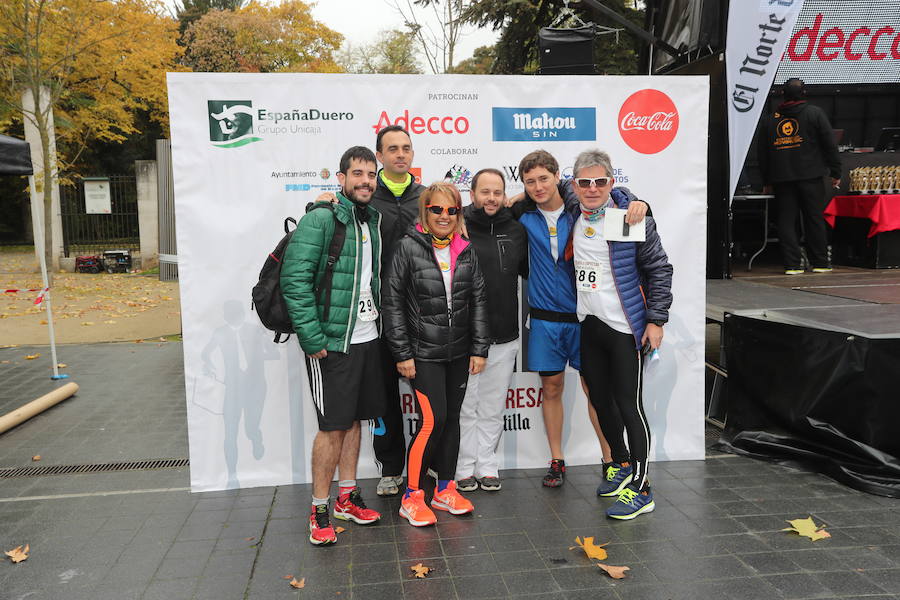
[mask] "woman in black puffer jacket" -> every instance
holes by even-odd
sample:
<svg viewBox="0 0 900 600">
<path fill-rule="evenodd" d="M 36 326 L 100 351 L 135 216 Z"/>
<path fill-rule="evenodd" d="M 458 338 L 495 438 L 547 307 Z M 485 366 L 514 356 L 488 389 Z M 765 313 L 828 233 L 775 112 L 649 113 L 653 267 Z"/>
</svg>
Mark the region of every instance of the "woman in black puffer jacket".
<svg viewBox="0 0 900 600">
<path fill-rule="evenodd" d="M 425 503 L 420 481 L 430 467 L 439 478 L 430 506 L 456 515 L 473 511 L 472 503 L 457 493 L 454 480 L 459 444 L 459 417 L 469 373 L 475 374 L 483 369 L 489 346 L 488 316 L 483 277 L 474 249 L 460 233 L 462 226 L 462 206 L 459 192 L 453 184 L 440 182 L 428 187 L 419 197 L 419 221 L 398 244 L 387 271 L 382 300 L 383 330 L 395 358 L 400 375 L 408 378 L 416 393 L 416 407 L 420 417 L 415 435 L 408 449 L 408 488 L 401 502 L 400 514 L 416 526 L 431 525 L 437 520 Z"/>
</svg>

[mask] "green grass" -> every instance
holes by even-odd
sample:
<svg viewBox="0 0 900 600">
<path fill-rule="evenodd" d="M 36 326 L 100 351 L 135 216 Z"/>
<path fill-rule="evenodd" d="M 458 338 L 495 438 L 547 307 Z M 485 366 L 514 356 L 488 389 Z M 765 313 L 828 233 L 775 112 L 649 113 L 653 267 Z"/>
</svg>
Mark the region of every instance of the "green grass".
<svg viewBox="0 0 900 600">
<path fill-rule="evenodd" d="M 0 245 L 0 253 L 8 254 L 29 253 L 34 253 L 34 245 Z"/>
</svg>

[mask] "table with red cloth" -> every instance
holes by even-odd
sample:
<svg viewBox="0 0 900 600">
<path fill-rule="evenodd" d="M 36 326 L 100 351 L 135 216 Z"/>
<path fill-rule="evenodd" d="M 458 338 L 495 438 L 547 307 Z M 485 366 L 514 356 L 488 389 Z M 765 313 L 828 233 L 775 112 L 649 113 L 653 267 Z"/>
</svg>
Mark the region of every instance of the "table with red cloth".
<svg viewBox="0 0 900 600">
<path fill-rule="evenodd" d="M 864 194 L 858 195 L 834 196 L 824 211 L 825 221 L 834 228 L 836 217 L 852 217 L 869 219 L 872 223 L 867 236 L 870 238 L 880 233 L 896 230 L 900 230 L 900 194 Z"/>
</svg>

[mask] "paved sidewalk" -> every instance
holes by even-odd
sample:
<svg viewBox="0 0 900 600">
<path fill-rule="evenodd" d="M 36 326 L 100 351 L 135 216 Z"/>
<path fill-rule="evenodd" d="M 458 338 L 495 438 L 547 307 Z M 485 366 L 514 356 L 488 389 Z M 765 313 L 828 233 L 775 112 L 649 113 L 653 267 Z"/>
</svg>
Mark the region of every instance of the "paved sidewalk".
<svg viewBox="0 0 900 600">
<path fill-rule="evenodd" d="M 439 516 L 438 526 L 416 530 L 397 517 L 398 500 L 375 498 L 373 480 L 361 482 L 370 506 L 383 512 L 383 522 L 369 527 L 349 525 L 334 547 L 314 548 L 305 539 L 310 490 L 303 485 L 190 495 L 187 469 L 141 470 L 88 474 L 0 478 L 0 551 L 29 542 L 32 556 L 23 563 L 0 562 L 0 599 L 158 599 L 396 598 L 664 599 L 900 598 L 900 501 L 859 493 L 819 476 L 741 457 L 713 454 L 705 461 L 655 463 L 650 467 L 658 510 L 630 522 L 609 522 L 601 512 L 611 501 L 595 497 L 597 467 L 571 467 L 565 486 L 554 490 L 541 487 L 542 470 L 503 472 L 503 491 L 471 493 L 477 511 L 470 517 Z M 0 468 L 84 464 L 187 457 L 180 343 L 67 346 L 60 353 L 81 386 L 79 395 L 0 436 Z M 33 362 L 20 359 L 34 348 L 0 350 L 0 412 L 5 412 L 55 386 Z M 592 536 L 599 542 L 608 542 L 609 564 L 631 566 L 625 580 L 610 580 L 579 551 L 570 550 L 576 536 Z M 815 542 L 780 531 L 787 519 L 809 516 L 827 525 L 832 538 Z M 414 580 L 408 566 L 421 562 L 436 569 L 426 580 Z M 307 578 L 304 590 L 291 590 L 284 575 Z"/>
</svg>

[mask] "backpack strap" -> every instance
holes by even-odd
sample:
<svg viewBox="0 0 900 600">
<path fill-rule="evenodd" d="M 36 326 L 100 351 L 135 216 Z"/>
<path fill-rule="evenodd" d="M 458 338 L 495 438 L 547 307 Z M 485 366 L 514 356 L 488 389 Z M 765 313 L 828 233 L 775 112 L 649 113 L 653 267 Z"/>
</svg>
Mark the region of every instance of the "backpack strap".
<svg viewBox="0 0 900 600">
<path fill-rule="evenodd" d="M 307 205 L 307 211 L 318 208 L 326 208 L 332 212 L 334 223 L 334 231 L 328 249 L 328 255 L 325 270 L 319 283 L 317 294 L 317 301 L 324 304 L 323 309 L 323 319 L 328 320 L 330 312 L 332 283 L 335 265 L 338 259 L 346 237 L 346 225 L 338 219 L 332 203 L 328 202 L 320 202 Z"/>
</svg>

